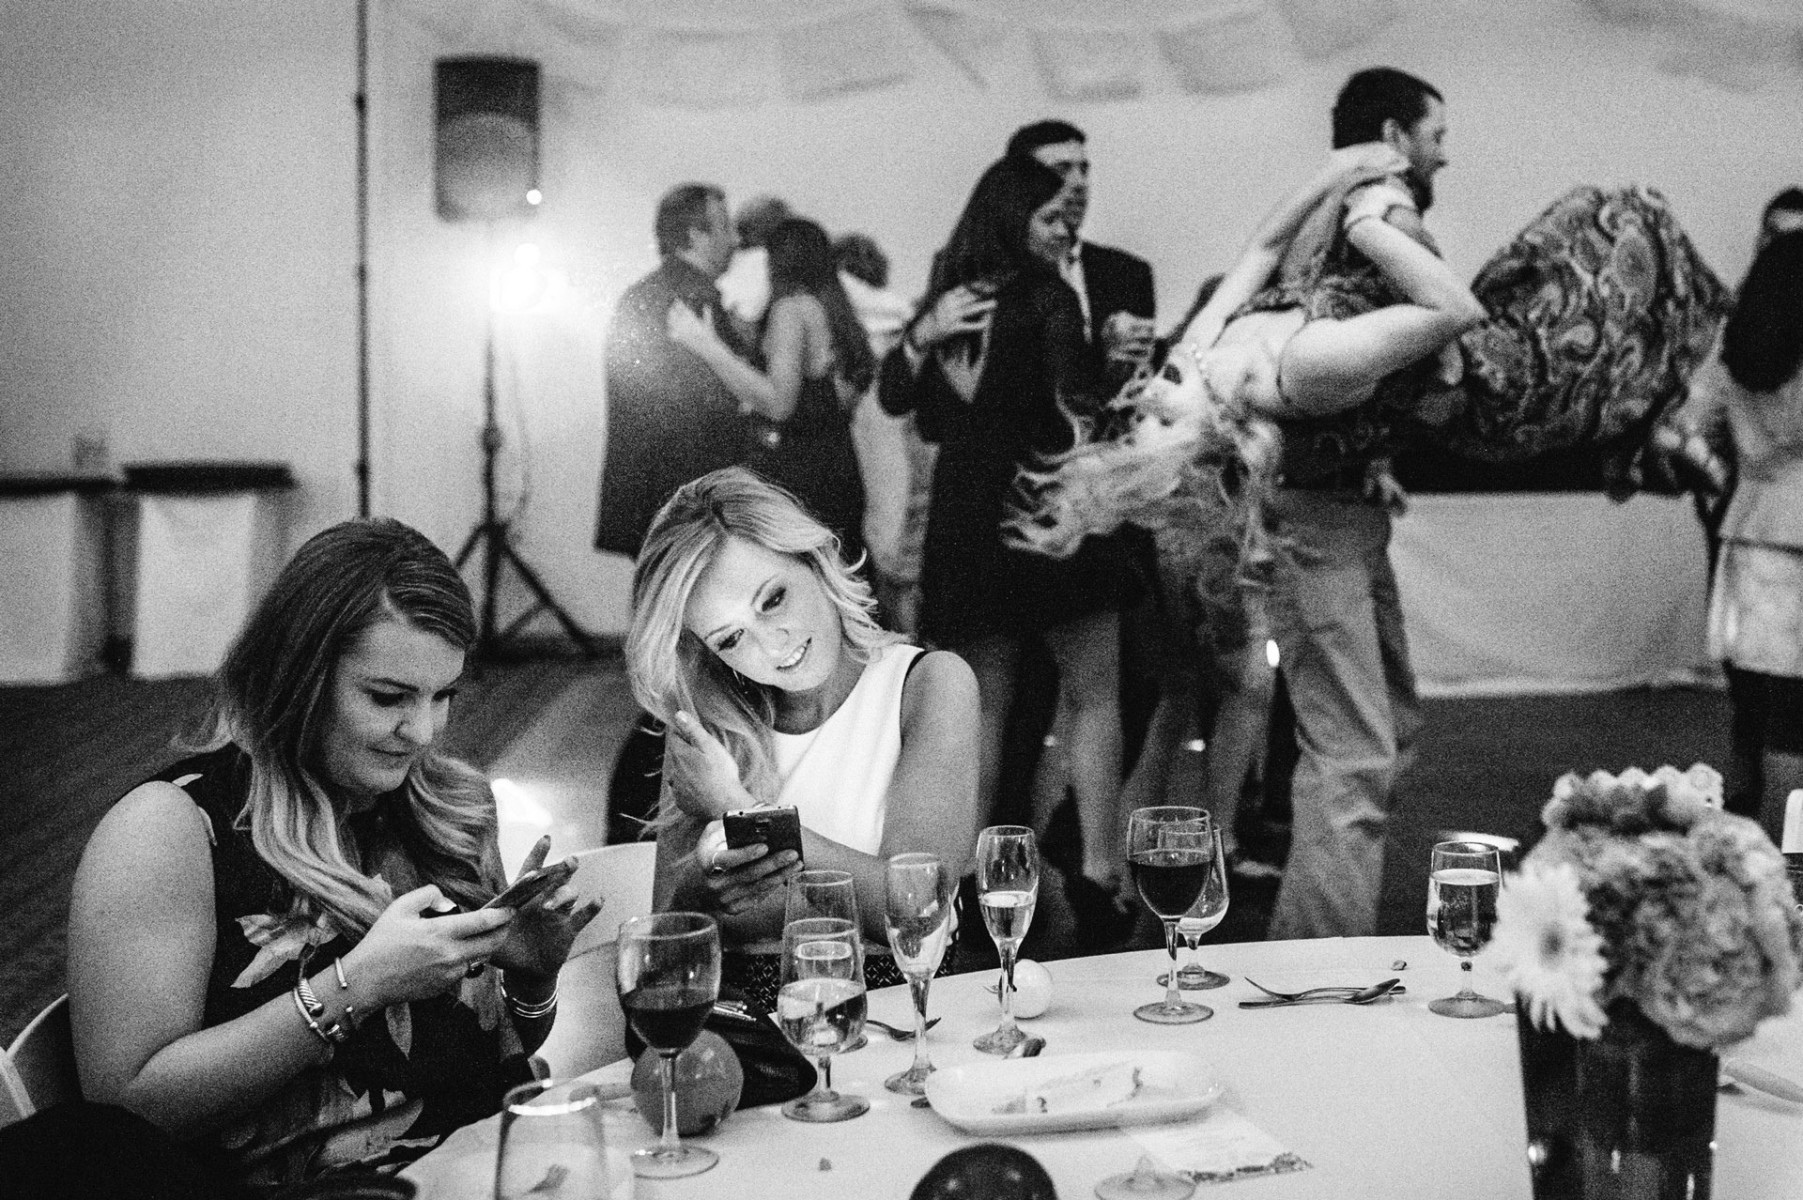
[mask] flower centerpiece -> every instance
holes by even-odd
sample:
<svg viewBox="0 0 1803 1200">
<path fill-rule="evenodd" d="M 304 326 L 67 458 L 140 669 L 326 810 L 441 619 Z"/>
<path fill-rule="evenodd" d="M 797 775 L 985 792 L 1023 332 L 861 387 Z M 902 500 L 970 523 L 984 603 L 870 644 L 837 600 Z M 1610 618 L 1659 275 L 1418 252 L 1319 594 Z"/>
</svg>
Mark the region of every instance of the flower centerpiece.
<svg viewBox="0 0 1803 1200">
<path fill-rule="evenodd" d="M 1561 777 L 1541 816 L 1547 833 L 1500 889 L 1495 934 L 1486 956 L 1516 991 L 1532 1166 L 1536 1198 L 1656 1195 L 1708 1195 L 1718 1050 L 1752 1035 L 1760 1019 L 1785 1013 L 1803 977 L 1803 925 L 1781 855 L 1755 822 L 1721 812 L 1720 774 L 1700 764 L 1685 773 L 1671 768 Z"/>
</svg>

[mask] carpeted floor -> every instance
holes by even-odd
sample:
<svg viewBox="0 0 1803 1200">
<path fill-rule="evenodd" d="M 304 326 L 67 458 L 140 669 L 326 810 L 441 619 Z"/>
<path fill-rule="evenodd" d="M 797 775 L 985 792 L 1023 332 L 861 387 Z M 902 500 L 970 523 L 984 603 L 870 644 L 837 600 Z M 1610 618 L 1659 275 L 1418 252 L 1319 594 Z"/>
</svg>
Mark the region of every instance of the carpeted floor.
<svg viewBox="0 0 1803 1200">
<path fill-rule="evenodd" d="M 171 738 L 198 718 L 207 693 L 204 681 L 147 682 L 101 677 L 54 688 L 0 688 L 0 1043 L 62 989 L 67 888 L 89 831 L 120 793 L 170 756 Z M 1418 754 L 1399 787 L 1380 904 L 1379 933 L 1414 933 L 1422 929 L 1428 850 L 1445 831 L 1480 831 L 1529 840 L 1553 780 L 1563 771 L 1725 760 L 1728 703 L 1719 691 L 1672 689 L 1581 696 L 1429 701 Z M 633 715 L 617 657 L 591 662 L 565 660 L 488 666 L 464 688 L 450 738 L 452 748 L 473 761 L 521 776 L 573 777 L 589 797 L 605 794 L 605 773 Z M 1275 879 L 1236 879 L 1229 916 L 1210 941 L 1235 941 L 1262 938 L 1277 884 Z M 1059 948 L 1041 941 L 1028 954 L 1056 958 Z"/>
</svg>

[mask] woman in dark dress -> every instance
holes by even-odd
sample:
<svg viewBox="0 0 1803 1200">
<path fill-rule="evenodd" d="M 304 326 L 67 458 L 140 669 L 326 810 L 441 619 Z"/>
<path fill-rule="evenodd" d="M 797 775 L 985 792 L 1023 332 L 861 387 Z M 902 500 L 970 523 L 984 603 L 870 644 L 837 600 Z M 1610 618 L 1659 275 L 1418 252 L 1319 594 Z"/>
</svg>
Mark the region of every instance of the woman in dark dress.
<svg viewBox="0 0 1803 1200">
<path fill-rule="evenodd" d="M 1043 637 L 1058 665 L 1060 690 L 1055 724 L 1067 745 L 1083 840 L 1083 877 L 1115 893 L 1123 865 L 1118 802 L 1121 756 L 1118 613 L 1131 564 L 1109 539 L 1091 539 L 1062 561 L 1024 552 L 1004 542 L 1003 529 L 1018 473 L 1071 445 L 1071 413 L 1094 412 L 1105 392 L 1099 366 L 1086 342 L 1079 300 L 1056 270 L 1071 245 L 1056 172 L 1032 160 L 1003 159 L 986 170 L 936 262 L 927 303 L 897 349 L 885 360 L 878 396 L 892 415 L 915 411 L 922 436 L 939 444 L 924 550 L 922 630 L 931 641 L 959 651 L 977 672 L 982 704 L 980 802 L 986 814 L 995 794 L 1004 729 L 1020 647 L 1026 638 Z"/>
<path fill-rule="evenodd" d="M 794 217 L 779 224 L 766 240 L 772 300 L 765 318 L 763 347 L 766 369 L 762 372 L 733 353 L 706 322 L 682 304 L 671 307 L 669 336 L 700 356 L 740 400 L 742 410 L 758 418 L 758 444 L 748 465 L 794 494 L 819 520 L 839 536 L 843 557 L 855 564 L 862 554 L 865 496 L 850 429 L 850 413 L 874 379 L 875 363 L 865 332 L 840 281 L 830 240 L 819 224 Z"/>
</svg>

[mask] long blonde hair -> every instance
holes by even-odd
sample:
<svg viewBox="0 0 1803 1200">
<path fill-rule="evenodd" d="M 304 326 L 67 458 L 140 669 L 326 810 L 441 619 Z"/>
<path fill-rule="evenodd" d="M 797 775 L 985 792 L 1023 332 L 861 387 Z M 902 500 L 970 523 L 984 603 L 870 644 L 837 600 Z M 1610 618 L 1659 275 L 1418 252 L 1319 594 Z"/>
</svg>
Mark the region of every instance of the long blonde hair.
<svg viewBox="0 0 1803 1200">
<path fill-rule="evenodd" d="M 632 589 L 633 621 L 624 647 L 633 696 L 652 717 L 667 726 L 678 710 L 689 713 L 724 745 L 738 766 L 741 782 L 756 800 L 772 799 L 778 790 L 770 737 L 775 715 L 773 690 L 737 676 L 683 622 L 692 591 L 729 538 L 737 538 L 805 562 L 840 616 L 845 648 L 855 661 L 866 662 L 900 637 L 883 629 L 874 618 L 875 602 L 868 584 L 839 558 L 839 538 L 805 511 L 791 494 L 745 468 L 716 470 L 677 489 L 653 520 L 637 560 Z"/>
<path fill-rule="evenodd" d="M 1109 407 L 1117 414 L 1100 423 L 1073 418 L 1076 439 L 1071 449 L 1048 458 L 1042 470 L 1022 470 L 1019 501 L 1004 530 L 1012 542 L 1055 558 L 1073 554 L 1086 536 L 1107 534 L 1126 523 L 1230 540 L 1239 546 L 1242 563 L 1257 557 L 1268 547 L 1263 511 L 1275 489 L 1282 442 L 1277 425 L 1233 402 L 1222 402 L 1203 379 L 1203 402 L 1183 412 L 1162 412 L 1143 402 L 1150 375 L 1142 372 L 1127 384 Z"/>
<path fill-rule="evenodd" d="M 217 676 L 213 744 L 235 743 L 250 757 L 249 795 L 236 824 L 248 829 L 256 852 L 293 890 L 291 912 L 310 918 L 325 917 L 341 932 L 360 936 L 394 898 L 386 880 L 363 873 L 355 840 L 319 768 L 319 753 L 331 719 L 331 682 L 338 664 L 372 626 L 393 619 L 441 638 L 462 652 L 474 642 L 476 629 L 468 588 L 444 554 L 423 535 L 396 520 L 345 521 L 312 537 L 291 559 L 240 632 Z M 475 769 L 430 749 L 414 760 L 394 806 L 387 808 L 388 825 L 422 878 L 468 908 L 481 905 L 501 883 L 492 792 Z"/>
</svg>

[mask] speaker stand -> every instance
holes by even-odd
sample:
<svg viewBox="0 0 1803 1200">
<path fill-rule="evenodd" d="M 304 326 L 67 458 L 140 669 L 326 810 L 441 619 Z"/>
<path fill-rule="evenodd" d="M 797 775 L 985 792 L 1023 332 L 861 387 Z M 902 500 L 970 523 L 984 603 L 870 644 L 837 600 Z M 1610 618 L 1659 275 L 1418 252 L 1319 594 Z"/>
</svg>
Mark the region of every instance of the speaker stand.
<svg viewBox="0 0 1803 1200">
<path fill-rule="evenodd" d="M 484 517 L 471 531 L 454 560 L 460 572 L 478 547 L 482 550 L 481 599 L 476 650 L 481 657 L 504 657 L 508 646 L 527 622 L 542 612 L 549 612 L 561 625 L 570 639 L 590 658 L 600 653 L 596 640 L 571 617 L 509 540 L 509 522 L 499 515 L 496 499 L 496 461 L 504 440 L 497 420 L 496 357 L 496 319 L 492 301 L 488 312 L 484 360 L 484 423 L 480 439 L 483 455 Z M 509 566 L 534 597 L 534 603 L 503 629 L 497 627 L 497 593 L 502 567 Z"/>
</svg>

